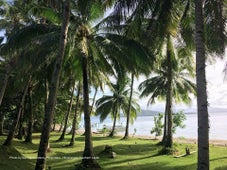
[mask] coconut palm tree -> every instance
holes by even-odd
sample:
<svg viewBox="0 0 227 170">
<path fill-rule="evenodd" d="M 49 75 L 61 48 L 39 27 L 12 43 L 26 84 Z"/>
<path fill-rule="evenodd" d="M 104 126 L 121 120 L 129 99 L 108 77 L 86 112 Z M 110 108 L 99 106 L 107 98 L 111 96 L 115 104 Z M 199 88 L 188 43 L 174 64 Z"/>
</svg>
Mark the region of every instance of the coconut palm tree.
<svg viewBox="0 0 227 170">
<path fill-rule="evenodd" d="M 225 42 L 226 36 L 224 28 L 225 24 L 223 14 L 223 1 L 215 1 L 215 2 L 208 0 L 203 3 L 199 0 L 195 0 L 195 21 L 196 25 L 195 29 L 196 33 L 195 39 L 196 47 L 196 72 L 197 94 L 197 98 L 198 120 L 198 162 L 197 169 L 209 169 L 209 123 L 207 95 L 205 68 L 206 57 L 205 44 L 209 53 L 214 52 L 218 54 L 222 54 L 223 56 L 226 40 Z M 207 37 L 205 36 L 207 33 Z"/>
<path fill-rule="evenodd" d="M 208 105 L 207 98 L 206 80 L 205 73 L 205 56 L 204 35 L 204 25 L 202 1 L 196 0 L 195 3 L 196 26 L 196 71 L 197 93 L 197 98 L 198 120 L 198 170 L 203 169 L 209 169 L 209 125 L 207 103 Z"/>
<path fill-rule="evenodd" d="M 53 115 L 54 107 L 56 103 L 57 89 L 58 89 L 59 81 L 61 70 L 61 68 L 64 56 L 66 43 L 67 41 L 67 36 L 69 23 L 70 13 L 70 0 L 68 0 L 64 2 L 64 9 L 63 14 L 62 27 L 60 39 L 59 52 L 58 56 L 56 60 L 54 72 L 53 72 L 51 84 L 50 91 L 46 108 L 45 112 L 45 116 L 43 126 L 41 138 L 39 147 L 38 152 L 38 157 L 44 158 L 42 159 L 38 159 L 37 158 L 35 170 L 40 170 L 45 169 L 46 155 L 46 153 L 48 145 L 49 136 L 51 128 L 51 124 L 53 120 Z"/>
<path fill-rule="evenodd" d="M 131 116 L 131 107 L 133 92 L 134 79 L 134 75 L 132 72 L 131 76 L 131 80 L 130 91 L 129 99 L 128 108 L 126 115 L 126 123 L 125 134 L 123 138 L 123 139 L 127 139 L 129 136 L 129 120 Z"/>
<path fill-rule="evenodd" d="M 79 16 L 76 12 L 74 17 L 79 21 L 76 26 L 77 36 L 76 38 L 79 45 L 77 46 L 78 50 L 77 56 L 81 56 L 80 59 L 82 67 L 81 67 L 83 74 L 83 84 L 84 110 L 85 132 L 85 147 L 83 157 L 94 157 L 91 138 L 90 113 L 87 112 L 89 101 L 89 97 L 88 93 L 90 84 L 92 83 L 87 80 L 91 80 L 90 73 L 92 67 L 96 67 L 96 71 L 97 70 L 102 73 L 106 73 L 110 75 L 114 75 L 114 71 L 112 66 L 116 60 L 128 70 L 135 70 L 138 68 L 133 65 L 137 61 L 144 61 L 151 62 L 148 60 L 150 56 L 147 49 L 139 43 L 132 39 L 126 37 L 113 31 L 109 32 L 106 32 L 110 30 L 106 24 L 102 27 L 98 24 L 96 24 L 100 26 L 92 26 L 91 23 L 97 16 L 97 11 L 101 11 L 102 4 L 98 2 L 93 7 L 94 3 L 93 2 L 85 8 L 86 3 L 81 3 L 79 0 L 77 4 L 79 10 L 81 10 Z M 91 159 L 83 159 L 81 166 L 92 167 L 97 165 L 96 161 Z M 94 16 L 93 10 L 97 10 Z M 89 64 L 92 63 L 92 66 Z"/>
<path fill-rule="evenodd" d="M 24 106 L 25 98 L 27 94 L 28 89 L 31 79 L 31 75 L 30 77 L 26 79 L 28 80 L 25 79 L 24 87 L 22 93 L 20 101 L 17 107 L 16 112 L 14 115 L 14 118 L 9 131 L 7 138 L 3 144 L 3 145 L 8 146 L 10 146 L 12 142 L 13 138 L 19 123 L 19 120 L 21 116 L 24 111 Z"/>
<path fill-rule="evenodd" d="M 159 56 L 162 57 L 160 66 L 154 72 L 154 76 L 146 80 L 139 85 L 139 89 L 141 92 L 141 97 L 143 97 L 151 95 L 150 99 L 149 99 L 148 103 L 152 103 L 157 98 L 161 99 L 165 98 L 166 100 L 165 120 L 166 132 L 163 137 L 164 137 L 163 141 L 166 148 L 172 148 L 172 105 L 174 98 L 176 102 L 182 101 L 188 103 L 190 100 L 188 93 L 192 93 L 195 94 L 195 85 L 191 80 L 186 78 L 191 75 L 191 68 L 187 65 L 188 60 L 186 60 L 184 54 L 182 57 L 180 49 L 178 53 L 174 52 L 174 48 L 173 43 L 170 36 L 166 36 L 166 56 Z"/>
<path fill-rule="evenodd" d="M 39 25 L 31 25 L 27 27 L 14 32 L 13 34 L 8 36 L 8 40 L 5 44 L 1 45 L 0 51 L 2 55 L 7 57 L 12 54 L 15 56 L 10 58 L 9 63 L 12 64 L 10 69 L 11 79 L 14 79 L 15 82 L 21 81 L 19 80 L 22 79 L 17 77 L 24 77 L 25 73 L 25 72 L 29 72 L 32 77 L 36 75 L 34 73 L 42 67 L 42 62 L 45 62 L 46 58 L 42 56 L 44 51 L 48 54 L 52 53 L 50 49 L 46 50 L 48 51 L 42 50 L 41 52 L 40 48 L 42 48 L 45 46 L 46 42 L 43 37 L 42 39 L 43 31 L 39 31 L 42 27 L 44 29 L 48 27 Z M 29 42 L 29 45 L 24 43 L 25 42 L 21 42 L 21 37 L 23 37 L 25 41 Z M 44 44 L 37 44 L 37 37 L 39 37 L 39 41 L 43 43 Z M 30 38 L 29 35 L 25 36 L 26 33 L 30 34 Z M 22 50 L 22 46 L 24 47 L 28 47 Z M 11 142 L 7 142 L 8 144 L 6 145 L 10 145 Z M 36 57 L 40 56 L 38 61 Z M 33 48 L 30 44 L 34 44 Z M 14 92 L 17 93 L 19 92 Z"/>
<path fill-rule="evenodd" d="M 74 113 L 73 119 L 71 132 L 72 134 L 69 146 L 73 146 L 75 141 L 75 133 L 77 120 L 78 116 L 79 106 L 79 102 L 81 90 L 81 87 L 80 82 L 78 83 L 77 92 L 76 103 Z"/>
<path fill-rule="evenodd" d="M 70 99 L 67 112 L 65 117 L 65 121 L 63 130 L 61 135 L 59 139 L 58 140 L 58 141 L 62 141 L 64 139 L 67 128 L 67 126 L 70 114 L 72 107 L 73 100 L 75 87 L 75 80 L 72 80 L 72 83 L 73 85 L 71 90 Z"/>
<path fill-rule="evenodd" d="M 10 32 L 19 31 L 17 30 L 25 25 L 21 23 L 26 23 L 27 20 L 28 22 L 28 18 L 25 14 L 25 10 L 19 10 L 23 8 L 22 7 L 23 3 L 19 2 L 15 2 L 15 4 L 13 5 L 7 1 L 2 1 L 0 2 L 1 8 L 1 23 L 0 30 L 5 30 L 5 36 L 8 36 L 9 31 Z M 5 75 L 6 76 L 2 77 L 2 84 L 0 94 L 0 106 L 2 101 L 5 92 L 9 77 L 10 77 L 10 73 L 13 66 L 11 65 L 14 63 L 12 58 L 14 58 L 11 56 L 0 56 L 4 58 Z M 3 46 L 2 41 L 5 39 L 1 37 L 1 46 Z"/>
<path fill-rule="evenodd" d="M 112 129 L 108 137 L 112 137 L 115 133 L 115 129 L 116 123 L 117 118 L 120 118 L 120 111 L 122 111 L 124 115 L 127 115 L 129 100 L 131 100 L 131 117 L 130 115 L 131 121 L 136 117 L 138 111 L 139 112 L 140 112 L 140 108 L 139 106 L 131 96 L 130 93 L 131 91 L 127 89 L 128 80 L 124 71 L 120 71 L 117 77 L 116 84 L 112 83 L 110 88 L 113 93 L 113 95 L 105 95 L 96 101 L 96 112 L 100 117 L 100 121 L 104 121 L 107 117 L 110 114 L 113 119 L 113 124 Z"/>
</svg>

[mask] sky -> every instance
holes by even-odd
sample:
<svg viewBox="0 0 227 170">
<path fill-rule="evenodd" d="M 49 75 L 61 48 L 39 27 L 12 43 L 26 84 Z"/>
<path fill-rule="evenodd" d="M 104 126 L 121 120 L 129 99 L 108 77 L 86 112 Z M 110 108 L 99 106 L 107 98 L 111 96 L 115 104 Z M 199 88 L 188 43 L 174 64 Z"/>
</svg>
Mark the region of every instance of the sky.
<svg viewBox="0 0 227 170">
<path fill-rule="evenodd" d="M 224 80 L 224 75 L 223 70 L 226 64 L 227 56 L 225 56 L 225 59 L 221 60 L 222 59 L 217 59 L 216 63 L 211 65 L 208 65 L 206 69 L 207 78 L 208 100 L 210 106 L 215 107 L 227 108 L 227 80 Z"/>
</svg>

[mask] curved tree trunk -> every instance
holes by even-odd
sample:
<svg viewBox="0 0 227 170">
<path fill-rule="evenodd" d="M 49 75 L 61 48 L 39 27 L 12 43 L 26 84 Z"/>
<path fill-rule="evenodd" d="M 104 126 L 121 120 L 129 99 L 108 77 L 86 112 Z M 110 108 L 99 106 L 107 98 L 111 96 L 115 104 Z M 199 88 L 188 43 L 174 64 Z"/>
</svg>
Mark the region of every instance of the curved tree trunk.
<svg viewBox="0 0 227 170">
<path fill-rule="evenodd" d="M 2 82 L 2 85 L 0 93 L 0 105 L 1 107 L 2 100 L 6 89 L 9 77 L 9 70 L 8 67 L 5 75 L 5 76 L 1 82 Z"/>
<path fill-rule="evenodd" d="M 172 67 L 171 50 L 172 49 L 171 44 L 170 35 L 168 35 L 167 38 L 167 64 L 168 68 L 167 81 L 167 101 L 166 105 L 167 111 L 167 136 L 165 146 L 165 148 L 172 148 L 173 144 L 172 131 L 172 126 L 173 122 L 172 117 Z"/>
<path fill-rule="evenodd" d="M 23 93 L 19 104 L 16 110 L 16 112 L 14 116 L 15 116 L 10 128 L 7 138 L 4 143 L 3 145 L 8 146 L 10 146 L 12 142 L 14 135 L 18 125 L 21 114 L 24 108 L 24 103 L 28 88 L 30 81 L 30 79 L 28 83 L 25 87 L 23 91 Z"/>
<path fill-rule="evenodd" d="M 166 100 L 166 105 L 164 117 L 164 130 L 162 139 L 161 144 L 165 144 L 166 143 L 167 135 L 167 127 L 168 129 L 167 124 L 168 120 L 167 109 L 167 97 Z"/>
<path fill-rule="evenodd" d="M 114 119 L 112 129 L 109 135 L 109 137 L 113 137 L 115 132 L 116 123 L 117 117 L 117 112 L 118 112 L 116 108 L 114 110 Z"/>
<path fill-rule="evenodd" d="M 3 135 L 4 131 L 4 116 L 5 116 L 3 112 L 1 112 L 0 115 L 0 135 Z"/>
<path fill-rule="evenodd" d="M 52 131 L 54 132 L 56 129 L 56 122 L 57 121 L 53 120 L 53 126 Z M 53 119 L 54 119 L 54 118 L 53 117 Z"/>
<path fill-rule="evenodd" d="M 60 122 L 60 127 L 58 131 L 59 132 L 61 132 L 62 128 L 63 128 L 64 118 L 63 116 L 61 123 Z"/>
<path fill-rule="evenodd" d="M 89 169 L 96 168 L 96 169 L 100 168 L 94 156 L 92 140 L 91 127 L 90 113 L 89 106 L 89 93 L 88 74 L 88 56 L 85 54 L 83 54 L 82 64 L 83 74 L 83 89 L 84 107 L 84 114 L 85 132 L 85 146 L 83 154 L 83 157 L 81 165 L 83 167 L 85 167 Z"/>
<path fill-rule="evenodd" d="M 33 105 L 32 92 L 32 88 L 31 86 L 28 90 L 29 103 L 28 114 L 28 121 L 27 134 L 25 140 L 26 143 L 32 143 L 32 139 L 33 123 Z"/>
<path fill-rule="evenodd" d="M 203 16 L 202 1 L 200 0 L 196 0 L 195 3 L 196 26 L 196 72 L 197 94 L 197 98 L 198 120 L 198 160 L 197 169 L 200 170 L 208 170 L 209 168 L 209 121 L 208 117 L 207 100 L 206 80 L 205 69 L 205 58 L 204 33 Z"/>
<path fill-rule="evenodd" d="M 20 115 L 20 118 L 18 123 L 19 125 L 18 129 L 18 133 L 16 137 L 18 138 L 16 139 L 22 140 L 24 135 L 25 135 L 25 130 L 23 125 L 24 121 L 24 119 L 25 107 L 27 102 L 25 99 L 25 103 L 22 105 L 24 105 Z"/>
<path fill-rule="evenodd" d="M 73 85 L 70 98 L 70 102 L 69 103 L 68 108 L 65 119 L 64 126 L 62 133 L 59 139 L 58 140 L 58 141 L 62 141 L 64 139 L 67 128 L 68 121 L 70 113 L 72 108 L 72 104 L 74 95 L 75 85 L 75 80 L 73 80 Z"/>
<path fill-rule="evenodd" d="M 49 94 L 47 106 L 45 112 L 44 120 L 41 137 L 40 143 L 38 151 L 38 157 L 36 163 L 35 170 L 43 170 L 45 169 L 46 159 L 46 154 L 48 146 L 49 141 L 49 137 L 51 129 L 51 125 L 53 120 L 53 115 L 55 104 L 56 106 L 57 91 L 59 84 L 60 75 L 64 56 L 67 38 L 70 14 L 70 0 L 68 0 L 64 1 L 63 21 L 61 31 L 60 42 L 59 49 L 59 53 L 56 59 L 56 61 L 51 83 L 50 92 Z"/>
<path fill-rule="evenodd" d="M 125 134 L 123 138 L 123 139 L 127 139 L 129 136 L 129 123 L 130 119 L 131 105 L 132 98 L 133 92 L 134 77 L 134 76 L 133 72 L 131 75 L 131 79 L 130 94 L 129 103 L 127 113 L 126 125 Z"/>
<path fill-rule="evenodd" d="M 72 126 L 72 127 L 71 131 L 72 135 L 69 146 L 73 146 L 74 145 L 75 137 L 76 126 L 78 113 L 79 102 L 80 92 L 80 87 L 81 89 L 80 85 L 80 81 L 79 83 L 77 92 L 76 103 L 74 115 Z"/>
<path fill-rule="evenodd" d="M 95 92 L 93 97 L 92 104 L 90 110 L 90 114 L 91 114 L 95 103 L 96 97 L 98 90 L 97 86 L 95 89 Z"/>
</svg>

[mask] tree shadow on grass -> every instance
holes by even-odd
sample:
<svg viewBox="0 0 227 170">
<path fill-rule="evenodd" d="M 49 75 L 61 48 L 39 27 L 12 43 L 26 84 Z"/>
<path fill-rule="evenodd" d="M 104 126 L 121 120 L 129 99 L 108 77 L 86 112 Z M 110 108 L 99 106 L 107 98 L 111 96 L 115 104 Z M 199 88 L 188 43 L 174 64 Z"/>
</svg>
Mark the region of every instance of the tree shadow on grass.
<svg viewBox="0 0 227 170">
<path fill-rule="evenodd" d="M 105 166 L 104 169 L 111 170 L 116 170 L 114 169 L 121 170 L 191 170 L 196 169 L 196 164 L 192 164 L 185 166 L 171 166 L 170 167 L 169 162 L 156 162 L 141 164 L 137 164 L 136 162 L 130 161 L 129 163 L 128 161 L 126 165 L 119 166 L 119 164 L 114 164 L 110 163 L 111 167 Z"/>
<path fill-rule="evenodd" d="M 223 159 L 227 159 L 227 155 L 226 157 L 222 157 L 210 159 L 210 162 L 219 160 Z"/>
<path fill-rule="evenodd" d="M 34 169 L 34 165 L 35 161 L 30 159 L 25 158 L 18 150 L 13 147 L 1 146 L 0 147 L 0 161 L 1 159 L 0 165 L 0 169 L 7 170 L 14 170 L 23 169 L 30 170 Z"/>
<path fill-rule="evenodd" d="M 213 161 L 220 161 L 225 159 L 226 161 L 227 157 L 220 157 L 218 158 L 210 159 L 211 164 Z M 223 166 L 215 168 L 215 170 L 227 170 L 227 165 L 225 166 Z"/>
<path fill-rule="evenodd" d="M 148 154 L 149 151 L 150 155 L 154 155 L 159 156 L 157 155 L 158 151 L 162 149 L 162 147 L 152 144 L 140 144 L 136 143 L 138 144 L 118 144 L 113 146 L 113 151 L 120 154 L 121 155 L 136 155 L 134 154 L 141 155 Z"/>
<path fill-rule="evenodd" d="M 81 163 L 83 152 L 84 151 L 77 151 L 68 153 L 57 151 L 56 151 L 50 155 L 48 155 L 47 164 L 47 166 L 51 166 L 52 169 L 57 170 L 68 170 L 75 169 L 75 165 Z"/>
<path fill-rule="evenodd" d="M 221 167 L 215 168 L 215 170 L 227 170 L 227 166 L 223 166 Z"/>
</svg>

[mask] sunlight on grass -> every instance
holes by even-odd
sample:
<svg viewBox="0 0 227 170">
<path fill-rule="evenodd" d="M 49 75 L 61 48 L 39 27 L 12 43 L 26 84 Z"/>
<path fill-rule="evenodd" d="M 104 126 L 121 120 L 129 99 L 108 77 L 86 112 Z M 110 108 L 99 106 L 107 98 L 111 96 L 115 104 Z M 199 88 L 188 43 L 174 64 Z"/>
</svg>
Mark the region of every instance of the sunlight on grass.
<svg viewBox="0 0 227 170">
<path fill-rule="evenodd" d="M 123 170 L 145 170 L 149 169 L 156 170 L 191 170 L 196 169 L 197 153 L 184 157 L 178 158 L 174 158 L 173 155 L 158 155 L 159 151 L 162 149 L 160 145 L 157 145 L 158 141 L 155 140 L 132 138 L 122 141 L 120 137 L 115 137 L 111 138 L 95 135 L 93 138 L 93 142 L 95 155 L 103 169 L 114 170 L 114 169 Z M 84 145 L 84 136 L 76 136 L 75 146 L 66 147 L 70 140 L 71 135 L 66 135 L 66 139 L 61 142 L 56 142 L 60 135 L 59 133 L 52 133 L 51 135 L 50 142 L 51 152 L 47 154 L 47 167 L 51 166 L 51 169 L 60 170 L 75 170 L 75 165 L 80 163 Z M 14 138 L 13 145 L 14 146 L 9 148 L 1 146 L 0 156 L 0 160 L 5 160 L 0 162 L 0 167 L 4 169 L 11 170 L 24 169 L 29 170 L 33 170 L 35 165 L 40 134 L 36 133 L 33 136 L 33 144 L 27 144 Z M 223 146 L 210 146 L 210 163 L 211 169 L 218 170 L 223 170 L 227 168 L 227 155 L 226 157 L 227 147 Z M 114 159 L 99 157 L 98 153 L 105 149 L 106 144 L 112 146 L 113 150 L 118 155 Z M 185 153 L 185 148 L 188 147 L 192 150 L 196 150 L 197 146 L 194 144 L 179 144 L 174 143 L 175 154 L 178 155 Z M 2 144 L 6 136 L 0 136 L 0 144 Z"/>
</svg>

